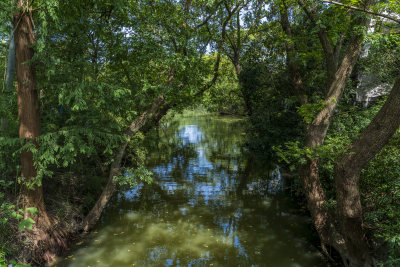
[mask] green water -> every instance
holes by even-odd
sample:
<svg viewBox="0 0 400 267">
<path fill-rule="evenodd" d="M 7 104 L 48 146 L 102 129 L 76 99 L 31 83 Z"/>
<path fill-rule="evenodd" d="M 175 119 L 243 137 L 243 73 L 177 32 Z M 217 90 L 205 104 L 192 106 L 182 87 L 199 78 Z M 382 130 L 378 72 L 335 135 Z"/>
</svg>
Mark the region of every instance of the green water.
<svg viewBox="0 0 400 267">
<path fill-rule="evenodd" d="M 245 120 L 212 116 L 199 116 L 174 120 L 160 129 L 158 137 L 149 141 L 147 147 L 150 153 L 146 165 L 154 174 L 154 182 L 150 185 L 141 184 L 127 191 L 116 194 L 103 213 L 102 217 L 95 230 L 83 240 L 74 246 L 57 265 L 62 266 L 269 266 L 274 267 L 327 266 L 316 249 L 309 242 L 310 231 L 309 218 L 299 213 L 298 209 L 288 196 L 281 192 L 283 185 L 275 166 L 265 162 L 259 162 L 249 153 L 244 153 L 243 148 Z"/>
</svg>

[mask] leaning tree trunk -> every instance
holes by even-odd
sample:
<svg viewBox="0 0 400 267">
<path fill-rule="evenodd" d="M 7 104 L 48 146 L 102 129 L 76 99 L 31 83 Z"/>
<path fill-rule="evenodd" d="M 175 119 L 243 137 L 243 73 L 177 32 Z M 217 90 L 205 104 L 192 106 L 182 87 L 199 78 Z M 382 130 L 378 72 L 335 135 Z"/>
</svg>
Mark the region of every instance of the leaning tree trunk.
<svg viewBox="0 0 400 267">
<path fill-rule="evenodd" d="M 320 41 L 323 48 L 326 62 L 327 78 L 328 88 L 323 109 L 318 112 L 314 120 L 307 126 L 306 141 L 305 146 L 311 149 L 323 145 L 326 135 L 328 129 L 332 120 L 336 107 L 342 96 L 347 80 L 351 73 L 361 51 L 364 34 L 360 33 L 354 34 L 350 40 L 344 57 L 337 69 L 332 68 L 335 64 L 329 64 L 338 60 L 337 56 L 341 53 L 334 52 L 331 42 L 326 31 L 322 27 L 319 32 Z M 319 177 L 318 158 L 310 158 L 305 165 L 301 166 L 299 172 L 307 200 L 309 210 L 310 210 L 315 227 L 321 240 L 321 244 L 323 249 L 328 245 L 336 249 L 342 257 L 343 263 L 347 266 L 351 266 L 351 260 L 354 256 L 348 248 L 343 235 L 335 226 L 335 222 L 330 214 L 328 209 L 325 204 L 327 199 Z M 311 21 L 315 24 L 318 19 L 318 15 L 309 8 L 304 0 L 298 0 L 298 2 L 305 10 Z M 359 18 L 355 24 L 366 27 L 369 23 L 368 18 Z M 342 46 L 340 41 L 337 48 Z"/>
<path fill-rule="evenodd" d="M 307 200 L 309 210 L 310 210 L 314 224 L 321 240 L 322 247 L 324 250 L 326 245 L 332 246 L 340 253 L 344 263 L 347 265 L 349 254 L 343 242 L 344 240 L 334 226 L 334 222 L 330 215 L 325 203 L 327 199 L 319 177 L 318 158 L 307 159 L 307 164 L 301 166 L 299 172 Z M 350 43 L 348 51 L 335 75 L 335 79 L 329 89 L 324 108 L 319 112 L 313 122 L 307 126 L 306 141 L 306 147 L 310 148 L 314 148 L 323 144 L 337 104 L 341 97 L 347 80 L 351 73 L 362 47 L 362 38 L 360 37 Z"/>
<path fill-rule="evenodd" d="M 170 109 L 176 105 L 175 103 L 165 102 L 164 95 L 160 94 L 154 101 L 151 106 L 134 121 L 130 125 L 125 134 L 126 139 L 116 151 L 113 162 L 111 166 L 107 184 L 94 206 L 85 218 L 82 224 L 82 230 L 86 232 L 92 229 L 99 219 L 103 210 L 112 196 L 115 190 L 116 184 L 114 180 L 114 177 L 120 174 L 120 166 L 124 153 L 129 141 L 147 122 L 152 121 L 157 125 L 162 118 Z M 216 60 L 214 66 L 214 73 L 213 78 L 200 89 L 194 96 L 195 97 L 202 96 L 204 92 L 211 88 L 216 82 L 219 76 L 219 70 L 221 58 L 220 52 L 222 48 L 226 34 L 226 26 L 232 15 L 239 7 L 238 4 L 224 21 L 222 27 L 221 39 L 218 45 L 218 51 Z M 171 85 L 175 77 L 175 71 L 173 67 L 166 83 L 167 87 Z M 186 2 L 187 11 L 189 9 L 191 2 L 190 0 Z M 186 85 L 186 82 L 185 82 L 179 86 L 179 89 Z M 148 131 L 151 126 L 148 127 L 143 130 Z"/>
<path fill-rule="evenodd" d="M 89 213 L 85 218 L 82 227 L 83 231 L 88 231 L 93 228 L 99 219 L 103 210 L 115 191 L 116 183 L 114 180 L 114 177 L 120 175 L 120 167 L 121 163 L 124 153 L 129 141 L 141 128 L 147 122 L 152 119 L 159 109 L 164 102 L 164 96 L 160 94 L 155 100 L 149 108 L 143 113 L 134 121 L 130 125 L 125 134 L 125 140 L 116 151 L 115 154 L 113 163 L 111 164 L 108 181 L 106 186 L 103 191 L 101 195 Z"/>
<path fill-rule="evenodd" d="M 341 225 L 341 229 L 346 240 L 347 245 L 353 261 L 351 266 L 371 266 L 374 264 L 369 252 L 364 232 L 362 208 L 360 197 L 359 184 L 359 180 L 361 171 L 389 141 L 400 125 L 400 75 L 396 81 L 386 102 L 374 118 L 348 150 L 337 161 L 335 167 L 335 177 L 337 193 L 337 205 L 338 219 Z"/>
</svg>

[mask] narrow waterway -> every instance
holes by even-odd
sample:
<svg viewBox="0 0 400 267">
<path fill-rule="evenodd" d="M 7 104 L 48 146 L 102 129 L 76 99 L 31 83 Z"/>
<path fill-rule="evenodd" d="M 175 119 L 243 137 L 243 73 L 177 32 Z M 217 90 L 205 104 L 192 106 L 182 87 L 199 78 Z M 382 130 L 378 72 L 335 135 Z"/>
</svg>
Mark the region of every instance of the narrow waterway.
<svg viewBox="0 0 400 267">
<path fill-rule="evenodd" d="M 73 247 L 58 266 L 246 266 L 299 267 L 327 266 L 318 252 L 310 243 L 310 227 L 308 218 L 300 213 L 296 205 L 282 191 L 283 185 L 280 174 L 275 165 L 257 161 L 250 153 L 244 153 L 243 148 L 245 121 L 233 118 L 212 116 L 199 116 L 176 119 L 159 130 L 159 138 L 154 138 L 147 143 L 149 154 L 146 165 L 153 173 L 153 183 L 149 185 L 140 184 L 129 190 L 116 195 L 106 209 L 96 229 L 86 238 Z"/>
</svg>

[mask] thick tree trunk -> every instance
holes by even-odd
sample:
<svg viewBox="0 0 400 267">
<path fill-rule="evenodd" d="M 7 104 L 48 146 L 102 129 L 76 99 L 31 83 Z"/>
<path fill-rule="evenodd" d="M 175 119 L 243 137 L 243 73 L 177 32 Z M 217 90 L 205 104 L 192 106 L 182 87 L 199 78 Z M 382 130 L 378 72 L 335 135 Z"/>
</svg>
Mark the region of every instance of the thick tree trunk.
<svg viewBox="0 0 400 267">
<path fill-rule="evenodd" d="M 27 142 L 32 142 L 36 145 L 38 145 L 35 140 L 40 134 L 39 106 L 35 68 L 31 61 L 34 54 L 33 46 L 35 42 L 33 30 L 33 24 L 32 11 L 27 0 L 18 0 L 17 5 L 18 9 L 13 18 L 15 47 L 16 67 L 16 73 L 18 85 L 17 93 L 18 97 L 18 102 L 19 137 Z M 36 181 L 37 171 L 34 165 L 33 156 L 32 152 L 25 150 L 21 152 L 21 176 L 24 177 L 24 181 L 21 185 L 21 194 L 22 204 L 25 211 L 25 218 L 32 217 L 36 222 L 33 226 L 33 230 L 25 230 L 26 237 L 23 256 L 25 261 L 30 262 L 42 262 L 51 260 L 54 255 L 53 251 L 57 251 L 66 246 L 64 239 L 61 232 L 55 233 L 51 228 L 51 224 L 46 209 L 43 197 L 43 189 L 40 181 Z M 38 212 L 36 217 L 26 211 L 27 207 L 36 207 Z"/>
<path fill-rule="evenodd" d="M 126 140 L 123 142 L 115 153 L 114 160 L 110 168 L 109 176 L 107 184 L 98 200 L 97 201 L 94 206 L 86 217 L 83 223 L 82 228 L 84 231 L 88 231 L 93 228 L 99 219 L 103 210 L 115 191 L 116 184 L 113 177 L 120 175 L 120 165 L 127 145 L 129 141 L 141 128 L 147 122 L 152 119 L 164 102 L 164 96 L 160 94 L 155 100 L 150 107 L 135 120 L 131 124 L 127 130 L 125 134 Z"/>
<path fill-rule="evenodd" d="M 302 179 L 302 183 L 307 201 L 309 211 L 310 211 L 314 226 L 320 238 L 322 249 L 325 254 L 329 255 L 327 246 L 330 246 L 337 250 L 341 256 L 345 266 L 349 266 L 347 263 L 349 256 L 345 242 L 343 237 L 337 230 L 334 224 L 334 220 L 325 204 L 326 200 L 326 195 L 319 178 L 318 167 L 318 159 L 309 159 L 306 164 L 301 166 L 299 174 Z"/>
<path fill-rule="evenodd" d="M 302 178 L 302 184 L 307 200 L 308 204 L 308 208 L 310 212 L 316 229 L 321 239 L 322 243 L 330 244 L 331 221 L 329 217 L 329 213 L 327 208 L 324 204 L 326 200 L 326 196 L 319 179 L 318 168 L 318 159 L 309 159 L 307 163 L 300 168 L 300 174 Z"/>
<path fill-rule="evenodd" d="M 327 207 L 324 205 L 326 198 L 319 176 L 318 159 L 309 159 L 307 163 L 300 167 L 300 177 L 302 181 L 309 208 L 312 215 L 313 221 L 320 238 L 323 249 L 328 245 L 334 247 L 340 254 L 346 266 L 354 266 L 349 264 L 350 260 L 354 255 L 350 255 L 343 238 L 335 228 L 333 219 L 329 214 Z M 345 85 L 346 80 L 350 75 L 361 49 L 362 38 L 356 41 L 351 43 L 347 54 L 343 60 L 336 74 L 336 78 L 332 83 L 329 89 L 328 96 L 325 101 L 325 106 L 317 115 L 313 122 L 307 126 L 306 142 L 305 147 L 314 148 L 323 144 L 325 137 L 333 116 L 336 106 L 342 95 Z"/>
<path fill-rule="evenodd" d="M 373 260 L 369 254 L 363 227 L 363 216 L 359 188 L 359 180 L 361 171 L 389 141 L 400 125 L 400 75 L 396 81 L 387 100 L 376 116 L 347 151 L 337 160 L 335 168 L 335 177 L 337 193 L 337 205 L 338 219 L 347 244 L 354 261 L 353 266 L 372 266 Z"/>
<path fill-rule="evenodd" d="M 344 90 L 347 80 L 351 73 L 361 51 L 363 38 L 363 34 L 356 34 L 351 38 L 343 60 L 338 65 L 338 57 L 342 43 L 341 39 L 334 49 L 325 30 L 321 28 L 318 34 L 324 52 L 326 63 L 328 89 L 325 100 L 325 105 L 323 109 L 319 111 L 315 118 L 307 127 L 305 146 L 309 148 L 314 148 L 323 144 L 335 110 Z M 336 227 L 332 216 L 330 216 L 328 208 L 324 204 L 327 199 L 319 177 L 318 163 L 318 159 L 308 159 L 306 164 L 300 167 L 299 173 L 301 178 L 308 204 L 314 224 L 321 240 L 321 243 L 323 248 L 327 245 L 334 247 L 340 254 L 346 266 L 354 266 L 354 260 L 357 256 L 350 250 L 347 243 L 348 237 L 342 237 L 348 233 L 339 231 Z M 310 9 L 304 0 L 297 0 L 304 9 L 311 21 L 315 24 L 318 19 L 317 13 Z M 360 18 L 356 24 L 360 26 L 367 26 L 370 21 L 366 18 Z M 363 247 L 367 247 L 364 243 Z"/>
<path fill-rule="evenodd" d="M 28 1 L 20 0 L 17 3 L 19 10 L 15 13 L 13 19 L 14 29 L 16 64 L 16 73 L 18 85 L 18 108 L 19 130 L 19 137 L 28 141 L 34 141 L 40 134 L 39 108 L 37 87 L 36 82 L 36 76 L 34 64 L 28 61 L 33 59 L 34 51 L 32 47 L 35 42 L 33 30 L 33 20 L 31 10 L 27 9 Z M 39 210 L 36 225 L 38 227 L 48 228 L 50 224 L 46 211 L 43 199 L 43 192 L 40 184 L 35 183 L 33 189 L 29 189 L 26 184 L 33 183 L 37 174 L 33 159 L 33 154 L 29 151 L 22 151 L 21 156 L 21 174 L 25 179 L 26 183 L 22 183 L 21 195 L 23 200 L 24 207 L 35 207 Z"/>
<path fill-rule="evenodd" d="M 157 127 L 160 126 L 162 118 L 166 115 L 169 110 L 175 106 L 169 103 L 164 103 L 157 111 L 153 116 L 153 117 L 143 128 L 142 126 L 141 132 L 145 134 L 146 133 L 150 131 L 153 127 Z"/>
</svg>

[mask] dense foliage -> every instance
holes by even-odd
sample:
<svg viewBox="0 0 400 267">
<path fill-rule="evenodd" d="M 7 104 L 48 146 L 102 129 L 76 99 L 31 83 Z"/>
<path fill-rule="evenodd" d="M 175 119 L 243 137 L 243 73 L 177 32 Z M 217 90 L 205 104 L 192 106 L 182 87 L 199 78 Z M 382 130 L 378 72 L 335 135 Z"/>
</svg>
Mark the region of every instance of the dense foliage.
<svg viewBox="0 0 400 267">
<path fill-rule="evenodd" d="M 23 243 L 21 232 L 35 228 L 36 207 L 22 207 L 17 198 L 24 193 L 22 187 L 44 189 L 47 208 L 58 220 L 60 227 L 72 227 L 76 220 L 89 212 L 107 182 L 106 178 L 119 148 L 126 141 L 127 150 L 117 176 L 111 177 L 122 186 L 132 186 L 140 180 L 151 183 L 151 172 L 144 167 L 145 151 L 142 144 L 144 135 L 159 122 L 168 110 L 179 112 L 188 107 L 201 106 L 211 112 L 249 116 L 248 145 L 261 156 L 277 159 L 293 171 L 315 158 L 319 165 L 318 172 L 331 214 L 336 213 L 335 165 L 348 150 L 384 104 L 388 91 L 379 94 L 379 98 L 368 105 L 357 100 L 367 75 L 373 75 L 376 83 L 391 86 L 399 72 L 398 44 L 398 21 L 383 16 L 399 14 L 400 7 L 396 1 L 378 1 L 369 7 L 364 7 L 364 1 L 339 1 L 340 6 L 324 1 L 223 1 L 155 1 L 149 0 L 133 1 L 123 0 L 13 1 L 0 2 L 0 58 L 6 64 L 0 64 L 0 121 L 0 265 L 12 258 L 19 257 Z M 371 245 L 382 265 L 393 266 L 400 264 L 400 147 L 400 136 L 398 132 L 361 172 L 360 187 L 364 222 Z M 7 64 L 12 58 L 9 49 L 19 22 L 13 22 L 13 15 L 29 11 L 34 22 L 34 57 L 28 64 L 35 65 L 40 119 L 40 136 L 32 140 L 20 136 L 18 89 L 16 81 L 9 89 L 6 79 L 10 74 Z M 363 50 L 350 74 L 344 80 L 345 86 L 338 99 L 326 99 L 331 80 L 326 44 L 320 41 L 324 34 L 335 47 L 333 53 L 342 61 L 355 35 L 365 36 L 360 22 L 373 16 L 363 43 Z M 312 148 L 306 145 L 307 130 L 329 101 L 335 107 L 322 143 Z M 161 95 L 165 102 L 142 127 L 141 132 L 127 139 L 126 130 L 137 118 L 141 118 Z M 37 175 L 32 179 L 23 175 L 20 158 L 25 151 L 31 151 Z M 297 91 L 299 84 L 292 81 L 301 73 L 302 92 Z M 13 242 L 8 236 L 19 236 Z M 19 2 L 27 5 L 18 8 Z"/>
</svg>

